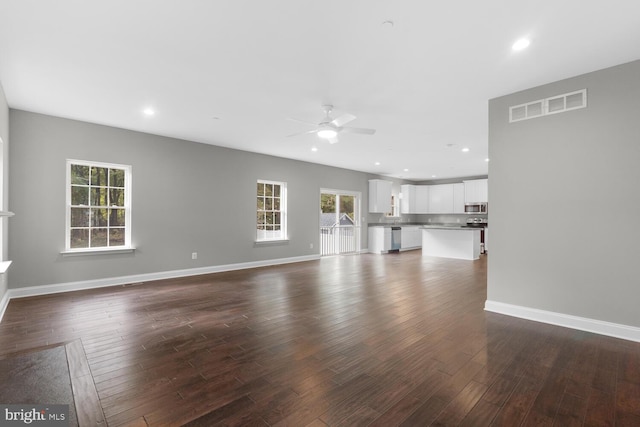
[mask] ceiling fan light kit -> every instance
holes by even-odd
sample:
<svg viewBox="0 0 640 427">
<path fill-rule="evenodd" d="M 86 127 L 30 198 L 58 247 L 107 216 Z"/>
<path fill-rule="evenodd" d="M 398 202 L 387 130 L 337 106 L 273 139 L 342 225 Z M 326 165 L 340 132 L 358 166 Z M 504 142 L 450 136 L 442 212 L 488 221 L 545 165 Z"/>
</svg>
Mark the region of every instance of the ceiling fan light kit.
<svg viewBox="0 0 640 427">
<path fill-rule="evenodd" d="M 317 132 L 318 137 L 325 139 L 329 139 L 333 138 L 337 136 L 337 131 L 336 131 L 332 129 L 322 129 Z"/>
<path fill-rule="evenodd" d="M 322 105 L 325 115 L 324 119 L 316 125 L 316 129 L 312 130 L 293 134 L 287 136 L 294 136 L 315 133 L 318 137 L 326 140 L 330 143 L 333 144 L 338 142 L 338 134 L 342 132 L 349 133 L 354 133 L 372 135 L 375 133 L 375 129 L 359 128 L 344 126 L 346 124 L 356 119 L 356 116 L 346 113 L 334 119 L 331 115 L 333 109 L 333 105 Z M 291 119 L 295 121 L 307 124 L 310 123 L 297 119 Z"/>
</svg>

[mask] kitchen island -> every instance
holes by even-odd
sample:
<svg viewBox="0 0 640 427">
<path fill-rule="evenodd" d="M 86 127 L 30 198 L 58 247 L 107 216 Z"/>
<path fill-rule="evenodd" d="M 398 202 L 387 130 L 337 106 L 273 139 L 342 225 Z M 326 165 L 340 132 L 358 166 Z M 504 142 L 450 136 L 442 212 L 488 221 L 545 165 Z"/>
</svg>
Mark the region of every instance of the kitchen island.
<svg viewBox="0 0 640 427">
<path fill-rule="evenodd" d="M 481 232 L 479 228 L 442 226 L 422 226 L 422 256 L 429 256 L 473 260 L 479 259 L 480 254 Z"/>
</svg>

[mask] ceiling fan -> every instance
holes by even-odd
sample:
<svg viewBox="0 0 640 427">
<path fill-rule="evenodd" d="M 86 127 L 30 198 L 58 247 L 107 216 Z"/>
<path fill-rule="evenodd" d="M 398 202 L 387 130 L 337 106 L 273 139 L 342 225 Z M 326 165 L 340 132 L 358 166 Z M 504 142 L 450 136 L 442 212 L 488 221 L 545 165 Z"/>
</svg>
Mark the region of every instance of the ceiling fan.
<svg viewBox="0 0 640 427">
<path fill-rule="evenodd" d="M 291 137 L 299 135 L 316 133 L 320 138 L 325 139 L 332 144 L 339 142 L 337 137 L 339 133 L 352 133 L 372 135 L 376 132 L 375 129 L 360 128 L 345 126 L 344 125 L 356 119 L 356 116 L 347 113 L 336 118 L 332 118 L 331 113 L 333 109 L 333 105 L 322 105 L 325 115 L 324 119 L 317 124 L 292 118 L 289 119 L 299 122 L 314 126 L 315 129 L 308 131 L 296 133 L 287 136 Z"/>
</svg>

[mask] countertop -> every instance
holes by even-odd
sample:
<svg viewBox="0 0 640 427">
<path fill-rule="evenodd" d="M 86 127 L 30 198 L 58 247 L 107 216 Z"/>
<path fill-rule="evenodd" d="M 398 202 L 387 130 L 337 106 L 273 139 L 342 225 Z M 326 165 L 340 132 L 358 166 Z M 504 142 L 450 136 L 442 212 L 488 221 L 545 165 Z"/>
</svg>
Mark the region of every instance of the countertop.
<svg viewBox="0 0 640 427">
<path fill-rule="evenodd" d="M 424 225 L 419 227 L 422 229 L 429 229 L 450 230 L 467 230 L 471 231 L 476 230 L 480 230 L 485 227 L 468 227 L 460 225 Z"/>
<path fill-rule="evenodd" d="M 456 229 L 471 230 L 475 229 L 488 228 L 486 224 L 482 227 L 466 227 L 464 223 L 402 223 L 395 224 L 389 223 L 370 223 L 367 227 L 380 227 L 384 228 L 399 227 L 417 227 L 429 229 Z"/>
</svg>

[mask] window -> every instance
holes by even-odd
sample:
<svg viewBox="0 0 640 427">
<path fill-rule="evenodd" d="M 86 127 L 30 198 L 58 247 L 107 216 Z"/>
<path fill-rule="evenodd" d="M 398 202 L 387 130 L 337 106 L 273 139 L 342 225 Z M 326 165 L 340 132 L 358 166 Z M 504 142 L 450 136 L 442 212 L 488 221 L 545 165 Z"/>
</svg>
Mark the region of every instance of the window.
<svg viewBox="0 0 640 427">
<path fill-rule="evenodd" d="M 386 217 L 397 217 L 399 216 L 398 211 L 398 207 L 397 200 L 395 195 L 391 195 L 391 211 L 385 214 Z"/>
<path fill-rule="evenodd" d="M 287 240 L 286 225 L 286 183 L 269 181 L 258 180 L 257 185 L 257 230 L 256 241 L 262 241 L 283 240 Z"/>
<path fill-rule="evenodd" d="M 131 249 L 130 239 L 131 215 L 130 199 L 131 171 L 131 166 L 71 160 L 67 160 L 67 196 L 66 235 L 66 251 L 75 252 L 116 249 Z"/>
</svg>

